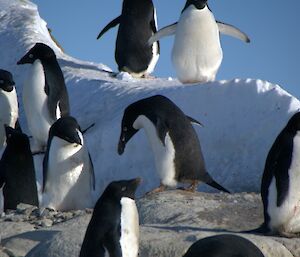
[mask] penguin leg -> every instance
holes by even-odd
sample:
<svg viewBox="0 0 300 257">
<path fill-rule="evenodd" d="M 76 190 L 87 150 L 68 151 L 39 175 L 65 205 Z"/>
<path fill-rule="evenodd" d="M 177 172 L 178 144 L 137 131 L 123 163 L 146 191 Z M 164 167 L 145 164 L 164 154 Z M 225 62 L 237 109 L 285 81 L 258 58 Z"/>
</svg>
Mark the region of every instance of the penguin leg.
<svg viewBox="0 0 300 257">
<path fill-rule="evenodd" d="M 177 188 L 180 190 L 183 190 L 189 192 L 193 192 L 197 191 L 198 182 L 197 180 L 193 180 L 190 185 L 190 186 L 186 188 L 182 187 Z"/>
<path fill-rule="evenodd" d="M 160 184 L 160 186 L 156 188 L 154 188 L 154 189 L 150 191 L 145 194 L 147 196 L 152 194 L 155 193 L 163 192 L 166 188 L 166 186 L 162 184 Z"/>
</svg>

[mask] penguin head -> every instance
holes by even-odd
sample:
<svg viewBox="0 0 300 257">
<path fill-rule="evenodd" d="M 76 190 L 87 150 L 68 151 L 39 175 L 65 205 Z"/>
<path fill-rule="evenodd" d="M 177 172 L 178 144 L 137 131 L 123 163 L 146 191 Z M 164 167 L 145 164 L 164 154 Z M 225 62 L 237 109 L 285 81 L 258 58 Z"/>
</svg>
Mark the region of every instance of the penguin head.
<svg viewBox="0 0 300 257">
<path fill-rule="evenodd" d="M 14 149 L 19 152 L 24 152 L 24 149 L 30 149 L 30 145 L 28 137 L 26 134 L 22 133 L 21 129 L 15 129 L 5 124 L 4 126 L 5 128 L 6 137 L 7 149 Z"/>
<path fill-rule="evenodd" d="M 37 43 L 17 62 L 17 65 L 24 64 L 31 64 L 35 62 L 37 60 L 47 60 L 56 59 L 56 56 L 53 50 L 48 45 L 41 43 Z"/>
<path fill-rule="evenodd" d="M 299 131 L 300 131 L 300 112 L 295 113 L 293 116 L 292 116 L 288 122 L 287 126 L 285 127 L 289 130 L 294 132 Z"/>
<path fill-rule="evenodd" d="M 123 154 L 127 142 L 139 131 L 133 127 L 134 122 L 137 118 L 139 116 L 139 112 L 138 114 L 137 109 L 134 104 L 132 104 L 125 109 L 122 121 L 121 128 L 121 132 L 119 141 L 118 146 L 118 151 L 119 155 Z"/>
<path fill-rule="evenodd" d="M 63 117 L 57 120 L 51 127 L 49 131 L 49 140 L 52 140 L 53 137 L 57 137 L 66 141 L 66 143 L 74 144 L 79 145 L 83 145 L 83 138 L 82 133 L 80 127 L 77 122 L 76 119 L 70 116 L 66 116 L 68 117 Z"/>
<path fill-rule="evenodd" d="M 141 182 L 142 181 L 141 178 L 134 178 L 136 179 L 126 180 L 114 181 L 109 184 L 105 190 L 103 194 L 103 196 L 107 196 L 110 198 L 112 198 L 118 201 L 122 198 L 125 197 L 130 198 L 134 200 L 135 198 L 135 193 L 137 188 Z"/>
<path fill-rule="evenodd" d="M 13 77 L 11 73 L 5 70 L 1 69 L 0 70 L 0 88 L 3 90 L 7 92 L 11 92 L 14 88 L 15 83 L 13 79 Z"/>
<path fill-rule="evenodd" d="M 207 0 L 187 0 L 186 3 L 185 8 L 184 6 L 183 11 L 189 7 L 190 5 L 194 5 L 196 8 L 200 10 L 201 9 L 205 8 L 206 5 L 207 7 Z"/>
</svg>

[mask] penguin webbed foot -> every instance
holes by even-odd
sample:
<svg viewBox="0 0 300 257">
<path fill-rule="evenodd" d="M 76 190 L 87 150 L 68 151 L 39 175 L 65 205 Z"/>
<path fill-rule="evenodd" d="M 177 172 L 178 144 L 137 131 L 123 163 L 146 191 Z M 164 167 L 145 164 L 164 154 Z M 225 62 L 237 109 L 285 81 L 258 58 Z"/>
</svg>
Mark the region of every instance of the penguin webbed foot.
<svg viewBox="0 0 300 257">
<path fill-rule="evenodd" d="M 145 194 L 145 196 L 147 196 L 151 195 L 155 193 L 157 193 L 165 191 L 166 187 L 165 186 L 161 184 L 159 187 L 153 189 Z"/>
<path fill-rule="evenodd" d="M 198 182 L 197 181 L 193 181 L 189 186 L 185 188 L 186 187 L 180 187 L 176 188 L 179 190 L 183 190 L 184 191 L 193 193 L 197 191 Z"/>
</svg>

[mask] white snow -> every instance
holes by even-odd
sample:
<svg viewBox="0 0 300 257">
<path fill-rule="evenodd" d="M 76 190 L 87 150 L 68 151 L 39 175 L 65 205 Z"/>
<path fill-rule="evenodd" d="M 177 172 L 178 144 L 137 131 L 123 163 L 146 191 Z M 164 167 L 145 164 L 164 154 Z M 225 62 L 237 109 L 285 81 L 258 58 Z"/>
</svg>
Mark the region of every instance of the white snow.
<svg viewBox="0 0 300 257">
<path fill-rule="evenodd" d="M 125 74 L 116 78 L 110 77 L 108 73 L 100 71 L 104 69 L 109 70 L 105 65 L 81 61 L 68 56 L 61 51 L 50 38 L 46 28 L 46 22 L 40 18 L 36 6 L 28 1 L 2 0 L 0 4 L 0 52 L 1 68 L 11 71 L 16 82 L 20 108 L 21 124 L 24 130 L 28 133 L 21 98 L 23 82 L 28 70 L 27 65 L 16 66 L 16 62 L 37 42 L 44 42 L 55 50 L 65 77 L 69 94 L 72 115 L 76 118 L 83 129 L 95 122 L 95 126 L 84 135 L 94 164 L 96 176 L 96 185 L 95 200 L 110 181 L 125 178 L 142 177 L 144 182 L 139 190 L 139 195 L 159 185 L 159 181 L 155 168 L 154 158 L 144 131 L 140 131 L 127 145 L 125 153 L 120 157 L 117 153 L 117 148 L 123 111 L 128 104 L 145 97 L 156 94 L 161 94 L 167 96 L 179 106 L 186 114 L 204 123 L 204 128 L 195 127 L 200 140 L 208 171 L 218 183 L 232 191 L 258 191 L 266 157 L 269 149 L 277 135 L 285 125 L 290 116 L 296 111 L 300 109 L 300 102 L 278 86 L 265 81 L 248 79 L 237 79 L 229 81 L 218 81 L 200 85 L 196 84 L 187 86 L 181 84 L 175 79 L 133 79 Z M 37 170 L 37 177 L 41 180 L 42 169 L 40 160 L 36 160 Z M 199 190 L 208 190 L 208 187 L 201 185 Z"/>
</svg>

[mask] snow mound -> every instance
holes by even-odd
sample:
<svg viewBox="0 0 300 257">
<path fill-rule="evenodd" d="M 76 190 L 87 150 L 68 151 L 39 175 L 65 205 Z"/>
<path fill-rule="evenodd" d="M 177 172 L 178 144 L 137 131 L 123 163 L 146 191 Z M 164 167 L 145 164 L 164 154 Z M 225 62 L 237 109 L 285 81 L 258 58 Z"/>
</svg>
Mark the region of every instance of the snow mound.
<svg viewBox="0 0 300 257">
<path fill-rule="evenodd" d="M 135 79 L 123 75 L 113 79 L 108 72 L 102 70 L 111 70 L 104 65 L 81 61 L 64 54 L 53 42 L 46 27 L 46 22 L 40 18 L 36 5 L 26 0 L 6 0 L 0 2 L 0 52 L 1 68 L 10 70 L 13 74 L 16 81 L 20 108 L 21 125 L 26 130 L 26 124 L 22 104 L 22 82 L 28 70 L 26 66 L 17 66 L 16 62 L 30 48 L 37 42 L 44 42 L 54 49 L 56 53 L 64 74 L 69 94 L 72 115 L 77 118 L 83 129 L 95 122 L 95 126 L 86 133 L 85 138 L 89 148 L 96 172 L 96 187 L 95 199 L 100 194 L 109 181 L 140 176 L 144 181 L 139 193 L 143 193 L 159 185 L 159 180 L 155 170 L 153 156 L 144 132 L 140 131 L 127 145 L 125 153 L 120 157 L 117 153 L 117 146 L 120 130 L 120 125 L 124 109 L 129 104 L 142 98 L 157 94 L 165 95 L 173 101 L 188 115 L 204 123 L 204 128 L 195 127 L 199 137 L 206 163 L 207 169 L 217 182 L 232 191 L 258 191 L 266 157 L 269 149 L 277 135 L 285 125 L 291 115 L 300 109 L 300 102 L 278 86 L 265 81 L 248 79 L 244 80 L 238 79 L 230 81 L 218 81 L 200 85 L 182 85 L 175 79 Z M 39 180 L 41 179 L 41 160 L 36 160 L 36 167 Z M 208 190 L 207 186 L 200 186 L 200 190 Z"/>
</svg>

